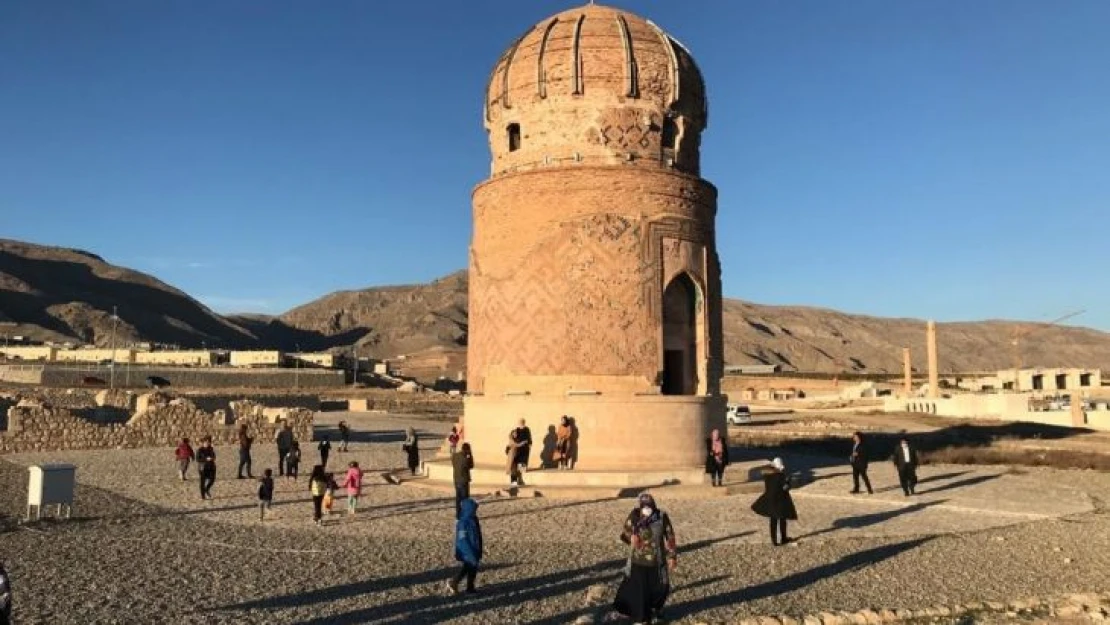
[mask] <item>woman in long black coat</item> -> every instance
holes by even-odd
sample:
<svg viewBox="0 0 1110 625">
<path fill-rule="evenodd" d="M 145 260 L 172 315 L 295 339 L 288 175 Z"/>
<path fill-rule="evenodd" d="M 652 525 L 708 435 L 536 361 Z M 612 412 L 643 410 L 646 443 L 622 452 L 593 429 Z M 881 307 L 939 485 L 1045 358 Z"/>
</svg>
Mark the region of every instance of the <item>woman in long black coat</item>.
<svg viewBox="0 0 1110 625">
<path fill-rule="evenodd" d="M 790 486 L 783 461 L 779 458 L 775 458 L 769 468 L 765 470 L 763 475 L 765 490 L 763 494 L 752 504 L 751 508 L 756 514 L 769 518 L 770 532 L 773 545 L 777 546 L 789 542 L 787 535 L 787 520 L 794 520 L 798 518 L 795 506 L 789 491 Z"/>
</svg>

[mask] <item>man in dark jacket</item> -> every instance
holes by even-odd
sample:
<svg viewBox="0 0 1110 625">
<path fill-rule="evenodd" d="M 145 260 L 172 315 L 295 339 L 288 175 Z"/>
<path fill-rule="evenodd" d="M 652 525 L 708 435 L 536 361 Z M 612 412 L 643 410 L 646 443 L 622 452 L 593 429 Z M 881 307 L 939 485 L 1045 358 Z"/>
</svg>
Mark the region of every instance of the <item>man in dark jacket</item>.
<svg viewBox="0 0 1110 625">
<path fill-rule="evenodd" d="M 852 468 L 853 480 L 853 489 L 850 494 L 858 494 L 860 491 L 860 479 L 865 484 L 868 494 L 873 494 L 873 490 L 869 479 L 867 473 L 869 461 L 863 435 L 859 432 L 853 433 L 853 446 L 850 458 L 850 463 Z"/>
<path fill-rule="evenodd" d="M 251 467 L 252 466 L 251 455 L 251 448 L 254 438 L 248 435 L 247 429 L 247 425 L 243 424 L 240 428 L 238 435 L 239 452 L 238 479 L 253 478 Z M 244 467 L 246 470 L 246 476 L 244 476 Z"/>
<path fill-rule="evenodd" d="M 456 507 L 456 519 L 460 518 L 461 510 L 461 503 L 470 497 L 469 493 L 471 478 L 471 471 L 473 468 L 473 459 L 471 449 L 469 443 L 463 443 L 460 449 L 452 455 L 453 477 L 456 497 L 455 501 Z"/>
<path fill-rule="evenodd" d="M 286 421 L 276 436 L 276 443 L 278 455 L 279 476 L 285 476 L 286 458 L 293 445 L 293 433 L 291 427 Z"/>
<path fill-rule="evenodd" d="M 915 488 L 917 481 L 916 469 L 918 465 L 918 458 L 917 451 L 910 444 L 906 438 L 902 438 L 894 453 L 893 461 L 897 469 L 900 484 L 905 496 L 909 496 L 915 494 Z"/>
<path fill-rule="evenodd" d="M 209 436 L 205 436 L 197 450 L 195 459 L 197 463 L 200 477 L 199 487 L 202 499 L 212 499 L 211 490 L 216 478 L 216 455 L 212 443 L 212 438 Z"/>
</svg>

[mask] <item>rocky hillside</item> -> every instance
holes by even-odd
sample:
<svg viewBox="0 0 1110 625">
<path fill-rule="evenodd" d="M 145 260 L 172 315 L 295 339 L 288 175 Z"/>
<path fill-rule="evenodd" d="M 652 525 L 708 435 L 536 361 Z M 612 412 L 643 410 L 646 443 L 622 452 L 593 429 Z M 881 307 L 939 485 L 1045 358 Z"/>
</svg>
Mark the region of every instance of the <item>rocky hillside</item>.
<svg viewBox="0 0 1110 625">
<path fill-rule="evenodd" d="M 727 364 L 767 363 L 798 371 L 892 373 L 901 372 L 901 347 L 910 346 L 914 368 L 925 370 L 925 320 L 879 318 L 808 307 L 767 306 L 726 299 L 724 312 L 725 351 Z M 426 285 L 381 288 L 336 293 L 297 308 L 278 318 L 285 326 L 333 337 L 366 332 L 358 341 L 371 353 L 386 355 L 411 353 L 428 347 L 466 345 L 466 274 L 461 272 Z M 939 362 L 943 371 L 988 371 L 1013 366 L 1010 339 L 1015 323 L 1001 321 L 938 323 Z M 1020 342 L 1025 365 L 1054 366 L 1095 366 L 1110 370 L 1110 334 L 1093 329 L 1040 325 Z M 1020 324 L 1024 331 L 1038 324 Z"/>
<path fill-rule="evenodd" d="M 148 275 L 114 266 L 87 252 L 0 240 L 0 332 L 57 340 L 80 340 L 106 345 L 111 328 L 111 305 L 118 305 L 121 319 L 117 332 L 120 341 L 144 340 L 183 345 L 266 346 L 289 350 L 358 349 L 361 354 L 382 357 L 421 353 L 419 360 L 435 362 L 446 357 L 458 361 L 467 338 L 467 275 L 462 271 L 427 284 L 383 287 L 334 293 L 276 316 L 246 315 L 222 318 L 181 292 Z M 925 324 L 922 320 L 877 318 L 816 308 L 766 306 L 726 299 L 724 314 L 725 347 L 727 364 L 775 363 L 787 370 L 831 372 L 900 372 L 902 346 L 911 346 L 915 368 L 925 370 Z M 1012 367 L 1010 335 L 1016 325 L 1007 321 L 937 324 L 941 370 L 949 371 L 981 371 Z M 1110 334 L 1089 329 L 1021 324 L 1023 329 L 1036 329 L 1020 342 L 1025 365 L 1100 367 L 1110 371 Z"/>
<path fill-rule="evenodd" d="M 118 345 L 145 340 L 188 346 L 203 343 L 232 347 L 256 344 L 256 338 L 247 331 L 210 310 L 184 293 L 146 274 L 113 265 L 88 252 L 0 239 L 0 332 L 6 335 L 22 335 L 41 340 L 85 342 L 105 346 L 111 341 L 113 305 L 118 307 L 119 320 L 115 330 Z"/>
</svg>

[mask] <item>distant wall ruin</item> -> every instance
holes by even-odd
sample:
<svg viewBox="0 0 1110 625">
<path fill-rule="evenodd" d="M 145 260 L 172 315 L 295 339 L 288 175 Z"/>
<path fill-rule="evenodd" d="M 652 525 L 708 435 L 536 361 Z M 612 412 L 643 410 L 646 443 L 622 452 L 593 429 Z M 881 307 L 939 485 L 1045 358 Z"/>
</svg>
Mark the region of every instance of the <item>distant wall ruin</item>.
<svg viewBox="0 0 1110 625">
<path fill-rule="evenodd" d="M 224 367 L 161 367 L 116 365 L 114 378 L 115 386 L 125 388 L 141 388 L 146 386 L 146 379 L 153 376 L 168 380 L 173 388 L 283 388 L 320 389 L 343 387 L 346 383 L 345 371 L 318 369 L 235 369 Z M 106 386 L 112 376 L 109 367 L 94 366 L 38 364 L 34 365 L 0 365 L 0 382 L 58 387 L 87 387 L 90 379 L 97 379 Z"/>
<path fill-rule="evenodd" d="M 213 412 L 205 411 L 189 400 L 158 393 L 138 397 L 136 413 L 125 423 L 99 423 L 83 416 L 74 410 L 26 400 L 7 409 L 7 429 L 0 433 L 0 453 L 81 449 L 104 449 L 160 446 L 173 447 L 183 435 L 195 441 L 210 435 L 216 445 L 237 443 L 238 426 L 246 424 L 251 435 L 258 441 L 272 441 L 284 421 L 290 424 L 297 439 L 305 443 L 313 438 L 313 411 L 305 408 L 271 408 L 250 400 L 232 401 L 230 413 L 220 410 Z"/>
</svg>

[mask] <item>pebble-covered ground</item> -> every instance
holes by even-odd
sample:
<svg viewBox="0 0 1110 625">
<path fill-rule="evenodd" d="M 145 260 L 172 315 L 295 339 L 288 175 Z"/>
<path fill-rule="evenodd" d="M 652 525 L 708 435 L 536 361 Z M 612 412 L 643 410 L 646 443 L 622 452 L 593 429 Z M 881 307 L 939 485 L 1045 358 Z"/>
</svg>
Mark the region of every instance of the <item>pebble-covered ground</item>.
<svg viewBox="0 0 1110 625">
<path fill-rule="evenodd" d="M 80 451 L 6 456 L 0 464 L 0 513 L 21 517 L 26 494 L 26 464 L 65 460 L 80 467 L 75 519 L 0 529 L 0 557 L 8 566 L 16 589 L 16 623 L 569 623 L 588 611 L 582 605 L 587 587 L 614 582 L 626 553 L 616 537 L 631 500 L 573 501 L 498 498 L 485 500 L 480 509 L 488 548 L 477 597 L 444 597 L 443 582 L 457 568 L 452 556 L 453 499 L 443 492 L 389 484 L 377 474 L 402 465 L 401 430 L 411 423 L 428 434 L 426 454 L 438 447 L 444 424 L 407 417 L 345 415 L 359 433 L 350 453 L 332 453 L 332 468 L 355 459 L 369 472 L 361 510 L 353 517 L 336 514 L 322 527 L 313 526 L 306 477 L 316 453 L 307 447 L 300 481 L 278 480 L 276 504 L 266 522 L 259 522 L 253 481 L 235 479 L 236 450 L 218 447 L 219 475 L 211 502 L 199 499 L 195 472 L 184 484 L 177 479 L 170 449 Z M 801 614 L 872 607 L 907 608 L 1109 590 L 1110 520 L 1101 503 L 1110 499 L 1110 474 L 1091 472 L 945 466 L 923 467 L 918 497 L 904 499 L 888 464 L 873 464 L 874 495 L 850 495 L 850 472 L 834 460 L 796 457 L 787 461 L 812 471 L 815 481 L 794 491 L 801 518 L 790 530 L 800 541 L 780 549 L 770 546 L 765 523 L 747 509 L 755 495 L 659 502 L 673 517 L 682 547 L 667 617 L 672 622 L 728 622 L 755 614 Z M 265 442 L 255 450 L 255 474 L 276 461 L 274 446 Z"/>
</svg>

